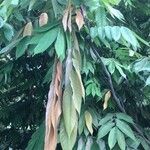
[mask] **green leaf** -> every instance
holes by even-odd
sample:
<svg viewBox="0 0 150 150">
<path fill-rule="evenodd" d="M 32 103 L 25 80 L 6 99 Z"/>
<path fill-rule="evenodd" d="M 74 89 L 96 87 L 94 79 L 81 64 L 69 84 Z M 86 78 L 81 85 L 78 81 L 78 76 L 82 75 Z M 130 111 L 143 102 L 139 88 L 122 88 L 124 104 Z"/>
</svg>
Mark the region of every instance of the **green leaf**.
<svg viewBox="0 0 150 150">
<path fill-rule="evenodd" d="M 112 128 L 109 134 L 108 139 L 108 144 L 111 150 L 113 147 L 114 147 L 117 141 L 116 132 L 116 127 L 115 127 L 113 128 Z"/>
<path fill-rule="evenodd" d="M 95 10 L 95 19 L 98 27 L 102 27 L 106 26 L 107 22 L 105 9 L 103 7 L 99 7 L 99 8 Z"/>
<path fill-rule="evenodd" d="M 95 141 L 92 145 L 91 150 L 100 150 L 100 147 L 99 146 Z"/>
<path fill-rule="evenodd" d="M 36 0 L 31 0 L 29 6 L 28 11 L 32 10 L 33 7 L 36 2 Z"/>
<path fill-rule="evenodd" d="M 30 141 L 29 142 L 27 147 L 26 150 L 43 150 L 44 148 L 44 141 L 45 131 L 44 133 L 45 128 L 45 124 L 43 122 L 38 129 L 37 128 L 36 132 L 34 132 L 32 136 Z"/>
<path fill-rule="evenodd" d="M 106 145 L 104 140 L 100 139 L 98 140 L 97 141 L 97 142 L 100 148 L 100 150 L 106 150 Z"/>
<path fill-rule="evenodd" d="M 85 111 L 85 120 L 86 126 L 91 134 L 93 134 L 92 121 L 93 120 L 91 114 L 87 111 Z"/>
<path fill-rule="evenodd" d="M 103 40 L 105 37 L 105 31 L 103 27 L 99 27 L 98 30 L 98 34 L 100 39 Z"/>
<path fill-rule="evenodd" d="M 4 48 L 0 50 L 0 54 L 3 54 L 8 52 L 13 49 L 22 38 L 20 38 L 18 39 L 13 41 L 5 47 Z"/>
<path fill-rule="evenodd" d="M 111 74 L 113 74 L 115 71 L 116 66 L 114 61 L 111 61 L 108 66 L 108 69 Z"/>
<path fill-rule="evenodd" d="M 19 2 L 19 0 L 12 0 L 11 3 L 12 5 L 17 6 Z"/>
<path fill-rule="evenodd" d="M 100 120 L 99 125 L 104 125 L 113 118 L 113 114 L 109 114 L 111 113 L 108 114 L 103 118 Z"/>
<path fill-rule="evenodd" d="M 123 38 L 135 48 L 137 48 L 139 45 L 137 40 L 130 29 L 127 28 L 122 26 L 121 29 L 121 33 Z"/>
<path fill-rule="evenodd" d="M 43 85 L 45 83 L 49 83 L 52 79 L 52 77 L 53 67 L 51 66 L 48 70 L 45 76 L 44 75 Z"/>
<path fill-rule="evenodd" d="M 115 17 L 122 21 L 124 21 L 124 17 L 122 13 L 118 10 L 112 7 L 111 5 L 107 4 L 106 5 L 108 10 L 113 18 L 115 18 Z"/>
<path fill-rule="evenodd" d="M 132 130 L 129 125 L 124 122 L 117 119 L 116 120 L 116 126 L 125 134 L 129 137 L 134 140 L 136 140 L 136 139 Z"/>
<path fill-rule="evenodd" d="M 43 52 L 52 45 L 52 44 L 55 40 L 57 36 L 58 32 L 58 28 L 53 28 L 55 29 L 51 29 L 51 30 L 46 32 L 41 38 L 39 41 L 38 45 L 36 46 L 34 50 L 34 54 L 42 53 Z"/>
<path fill-rule="evenodd" d="M 140 139 L 142 147 L 145 149 L 143 150 L 150 150 L 150 147 L 146 141 L 141 137 Z"/>
<path fill-rule="evenodd" d="M 6 23 L 5 24 L 3 27 L 4 34 L 6 38 L 8 41 L 12 40 L 12 38 L 14 35 L 14 30 L 12 26 Z"/>
<path fill-rule="evenodd" d="M 84 150 L 85 148 L 85 143 L 83 137 L 80 137 L 79 141 L 78 139 L 78 145 L 77 150 Z"/>
<path fill-rule="evenodd" d="M 89 136 L 87 139 L 86 146 L 85 145 L 85 150 L 91 150 L 92 144 L 93 144 L 93 140 L 92 137 Z"/>
<path fill-rule="evenodd" d="M 105 26 L 104 28 L 106 37 L 110 40 L 112 40 L 112 36 L 111 31 L 112 27 L 108 26 Z"/>
<path fill-rule="evenodd" d="M 126 80 L 126 75 L 123 71 L 121 67 L 118 65 L 116 65 L 116 69 L 118 70 L 122 77 L 123 76 Z"/>
<path fill-rule="evenodd" d="M 121 150 L 125 150 L 126 146 L 124 134 L 117 128 L 116 127 L 116 131 L 117 135 L 116 134 L 117 138 L 116 136 L 118 143 L 118 144 Z"/>
<path fill-rule="evenodd" d="M 22 56 L 25 52 L 28 46 L 28 42 L 29 38 L 27 37 L 26 37 L 22 39 L 19 43 L 16 48 L 16 59 L 17 59 Z"/>
<path fill-rule="evenodd" d="M 4 26 L 5 22 L 1 16 L 0 18 L 0 28 L 2 28 Z"/>
<path fill-rule="evenodd" d="M 55 17 L 56 18 L 57 18 L 59 13 L 60 15 L 63 11 L 62 7 L 58 2 L 57 0 L 51 0 L 51 2 L 52 4 Z"/>
<path fill-rule="evenodd" d="M 63 112 L 64 124 L 68 137 L 70 138 L 74 128 L 75 128 L 77 120 L 77 115 L 72 99 L 72 90 L 70 85 L 68 86 L 67 86 L 64 92 L 63 97 L 63 105 L 62 103 Z"/>
<path fill-rule="evenodd" d="M 99 0 L 84 0 L 84 4 L 90 8 L 90 11 L 94 11 L 99 8 L 100 4 L 99 5 Z"/>
<path fill-rule="evenodd" d="M 146 81 L 146 85 L 144 86 L 150 85 L 150 76 L 149 76 Z"/>
<path fill-rule="evenodd" d="M 39 33 L 37 34 L 36 34 L 29 40 L 28 45 L 32 44 L 37 45 L 42 38 L 45 34 L 46 33 Z"/>
<path fill-rule="evenodd" d="M 78 130 L 79 135 L 81 135 L 84 129 L 85 125 L 85 118 L 84 114 L 81 114 L 79 119 L 79 123 Z"/>
<path fill-rule="evenodd" d="M 97 27 L 91 27 L 90 30 L 90 34 L 93 39 L 98 35 L 98 31 Z"/>
<path fill-rule="evenodd" d="M 113 122 L 109 122 L 105 124 L 100 127 L 98 131 L 98 138 L 102 138 L 106 135 L 107 135 L 110 130 L 112 129 L 115 124 Z"/>
<path fill-rule="evenodd" d="M 133 119 L 129 116 L 123 113 L 116 113 L 116 117 L 119 119 L 123 120 L 132 124 L 134 124 Z"/>
<path fill-rule="evenodd" d="M 55 44 L 55 49 L 58 56 L 58 59 L 59 57 L 62 61 L 65 57 L 65 50 L 66 46 L 65 43 L 66 45 L 65 41 L 65 37 L 64 33 L 60 28 Z"/>
<path fill-rule="evenodd" d="M 72 99 L 73 97 L 73 103 L 75 108 L 78 112 L 80 115 L 80 112 L 82 100 L 83 93 L 82 92 L 82 88 L 83 84 L 82 86 L 78 75 L 76 71 L 72 70 L 70 74 L 70 78 L 72 90 L 73 90 L 73 94 Z"/>
<path fill-rule="evenodd" d="M 140 59 L 134 62 L 133 67 L 132 68 L 135 73 L 140 73 L 138 72 L 145 71 L 150 72 L 150 58 L 149 57 L 145 57 L 145 58 Z"/>
<path fill-rule="evenodd" d="M 150 44 L 142 38 L 135 33 L 133 31 L 134 36 L 140 41 L 144 44 L 148 46 L 149 48 L 150 46 Z"/>
<path fill-rule="evenodd" d="M 111 28 L 111 32 L 112 38 L 116 41 L 118 41 L 119 40 L 121 36 L 120 27 L 118 26 L 114 26 Z"/>
<path fill-rule="evenodd" d="M 72 131 L 70 136 L 68 136 L 68 135 L 65 128 L 63 120 L 61 120 L 60 127 L 60 131 L 59 136 L 61 145 L 63 150 L 72 150 L 76 141 L 77 135 L 77 121 Z"/>
<path fill-rule="evenodd" d="M 47 23 L 47 24 L 41 27 L 38 27 L 33 30 L 36 34 L 37 33 L 45 32 L 52 29 L 56 27 L 61 23 L 57 22 L 54 21 L 54 22 Z"/>
</svg>

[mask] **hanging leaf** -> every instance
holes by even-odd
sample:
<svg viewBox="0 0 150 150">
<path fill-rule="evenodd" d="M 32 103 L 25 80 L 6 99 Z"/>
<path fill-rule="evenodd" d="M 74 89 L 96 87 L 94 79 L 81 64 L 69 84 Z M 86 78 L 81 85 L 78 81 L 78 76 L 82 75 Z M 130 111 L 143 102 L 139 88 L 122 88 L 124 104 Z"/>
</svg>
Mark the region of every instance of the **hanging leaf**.
<svg viewBox="0 0 150 150">
<path fill-rule="evenodd" d="M 146 85 L 144 86 L 150 85 L 150 75 L 146 80 Z"/>
<path fill-rule="evenodd" d="M 40 150 L 44 149 L 44 132 L 45 126 L 44 128 L 45 123 L 44 122 L 38 127 L 40 128 L 36 129 L 37 130 L 33 133 L 31 138 L 27 146 L 26 150 Z"/>
<path fill-rule="evenodd" d="M 61 105 L 62 91 L 61 87 L 62 69 L 62 64 L 60 62 L 56 62 L 56 68 L 54 70 L 53 79 L 51 83 L 49 92 L 48 97 L 48 101 L 46 109 L 46 121 L 45 142 L 45 148 L 43 149 L 47 150 L 52 149 L 50 150 L 55 150 L 57 143 L 57 127 L 59 122 L 59 118 L 61 113 Z"/>
<path fill-rule="evenodd" d="M 12 39 L 14 35 L 14 30 L 12 26 L 6 23 L 5 24 L 3 27 L 3 29 L 5 37 L 8 41 L 12 40 Z"/>
<path fill-rule="evenodd" d="M 109 114 L 111 113 L 108 114 L 103 118 L 100 120 L 99 125 L 104 125 L 113 118 L 113 114 Z"/>
<path fill-rule="evenodd" d="M 81 114 L 79 118 L 78 132 L 80 136 L 81 135 L 84 129 L 85 125 L 85 121 L 84 117 L 85 119 L 84 114 Z"/>
<path fill-rule="evenodd" d="M 72 99 L 72 90 L 70 85 L 68 85 L 65 90 L 63 96 L 63 102 L 62 106 L 63 112 L 64 123 L 67 134 L 70 139 L 71 135 L 71 134 L 76 124 L 77 120 L 77 115 Z"/>
<path fill-rule="evenodd" d="M 32 10 L 33 7 L 36 1 L 37 0 L 31 0 L 29 6 L 28 11 Z"/>
<path fill-rule="evenodd" d="M 100 39 L 103 40 L 104 40 L 105 36 L 105 31 L 103 27 L 99 27 L 98 30 L 98 34 Z"/>
<path fill-rule="evenodd" d="M 92 121 L 93 120 L 91 114 L 87 111 L 85 111 L 85 120 L 86 126 L 91 134 L 93 134 Z"/>
<path fill-rule="evenodd" d="M 83 27 L 84 23 L 84 19 L 82 14 L 80 10 L 77 10 L 76 13 L 76 23 L 77 25 L 79 30 Z"/>
<path fill-rule="evenodd" d="M 103 110 L 105 110 L 108 106 L 108 102 L 111 96 L 111 91 L 109 91 L 105 94 L 103 106 Z"/>
<path fill-rule="evenodd" d="M 80 84 L 82 91 L 81 89 L 83 100 L 85 97 L 85 91 L 82 81 L 80 72 L 81 68 L 81 57 L 79 49 L 78 43 L 76 38 L 74 38 L 76 46 L 75 44 L 75 48 L 78 50 L 74 50 L 73 53 L 73 57 L 72 62 L 73 60 L 73 65 L 78 76 L 78 77 Z"/>
<path fill-rule="evenodd" d="M 130 29 L 127 28 L 122 26 L 120 30 L 121 30 L 122 37 L 129 43 L 132 45 L 133 45 L 133 47 L 137 48 L 139 46 L 138 42 Z"/>
<path fill-rule="evenodd" d="M 145 150 L 149 150 L 150 148 L 150 146 L 141 136 L 140 139 L 141 144 L 144 149 Z"/>
<path fill-rule="evenodd" d="M 34 48 L 34 54 L 42 53 L 43 52 L 52 45 L 52 44 L 55 40 L 57 36 L 58 32 L 58 28 L 53 28 L 55 29 L 51 29 L 51 30 L 46 32 L 41 38 L 39 41 L 38 45 Z"/>
<path fill-rule="evenodd" d="M 118 143 L 118 144 L 121 150 L 125 150 L 126 148 L 125 138 L 123 133 L 117 128 L 116 127 L 116 131 L 117 135 L 116 134 L 117 138 L 116 136 Z"/>
<path fill-rule="evenodd" d="M 8 52 L 12 50 L 22 39 L 23 38 L 19 38 L 19 39 L 13 41 L 5 47 L 0 50 L 0 54 L 3 54 Z"/>
<path fill-rule="evenodd" d="M 72 7 L 69 7 L 69 11 L 68 20 L 68 24 L 67 25 L 70 32 L 72 32 L 72 21 L 71 23 L 72 19 L 71 21 L 72 17 Z"/>
<path fill-rule="evenodd" d="M 65 36 L 62 30 L 60 28 L 59 31 L 55 44 L 55 49 L 58 56 L 58 59 L 59 57 L 62 61 L 65 57 L 65 51 L 66 47 L 65 43 L 66 45 L 65 40 Z"/>
<path fill-rule="evenodd" d="M 95 17 L 96 23 L 98 27 L 103 27 L 107 25 L 107 21 L 105 8 L 101 7 L 99 7 L 99 8 L 95 10 Z M 93 1 L 92 4 L 93 6 Z M 98 5 L 98 2 L 97 3 Z"/>
<path fill-rule="evenodd" d="M 117 119 L 116 120 L 116 126 L 125 134 L 129 137 L 134 140 L 136 140 L 136 139 L 132 130 L 129 126 L 129 125 L 124 122 Z"/>
<path fill-rule="evenodd" d="M 33 25 L 32 27 L 32 22 L 28 22 L 24 28 L 23 35 L 23 37 L 27 36 L 31 36 L 32 35 Z"/>
<path fill-rule="evenodd" d="M 117 69 L 121 75 L 122 76 L 126 79 L 126 74 L 125 74 L 120 66 L 116 64 L 117 65 L 115 65 Z"/>
<path fill-rule="evenodd" d="M 106 36 L 109 40 L 112 40 L 112 35 L 111 31 L 112 27 L 108 26 L 105 26 L 104 28 Z"/>
<path fill-rule="evenodd" d="M 71 86 L 73 91 L 73 95 L 72 98 L 74 106 L 80 115 L 80 112 L 82 100 L 83 95 L 82 88 L 83 84 L 82 86 L 78 75 L 77 72 L 76 72 L 72 70 L 70 76 Z"/>
<path fill-rule="evenodd" d="M 25 37 L 25 38 L 21 40 L 17 46 L 16 51 L 16 59 L 17 59 L 22 56 L 25 52 L 28 46 L 28 41 L 29 41 L 28 37 Z"/>
<path fill-rule="evenodd" d="M 144 71 L 150 72 L 150 58 L 149 57 L 145 57 L 140 59 L 136 61 L 135 61 L 132 67 L 133 71 L 136 73 L 143 72 L 141 71 L 145 72 Z"/>
<path fill-rule="evenodd" d="M 41 27 L 47 24 L 48 22 L 48 17 L 47 13 L 42 13 L 39 18 L 39 26 Z"/>
<path fill-rule="evenodd" d="M 123 120 L 132 124 L 134 124 L 133 119 L 129 116 L 123 113 L 116 113 L 116 117 L 119 119 Z"/>
<path fill-rule="evenodd" d="M 60 129 L 60 133 L 59 134 L 60 138 L 60 142 L 63 150 L 72 150 L 76 141 L 77 135 L 77 121 L 74 127 L 70 136 L 70 138 L 68 135 L 65 128 L 63 120 L 61 120 Z"/>
<path fill-rule="evenodd" d="M 85 147 L 85 150 L 91 150 L 93 142 L 93 141 L 92 137 L 88 137 L 87 140 Z"/>
<path fill-rule="evenodd" d="M 85 147 L 85 143 L 83 137 L 81 137 L 78 141 L 78 145 L 77 150 L 83 150 Z"/>
<path fill-rule="evenodd" d="M 120 27 L 116 26 L 114 26 L 111 28 L 111 32 L 112 38 L 116 41 L 118 41 L 119 40 L 121 36 Z"/>
<path fill-rule="evenodd" d="M 108 122 L 108 123 L 101 126 L 98 131 L 98 139 L 101 138 L 103 138 L 106 134 L 107 136 L 108 132 L 110 132 L 110 130 L 114 127 L 114 123 L 112 122 Z"/>
<path fill-rule="evenodd" d="M 124 21 L 124 17 L 122 13 L 118 10 L 112 7 L 111 5 L 107 4 L 106 5 L 108 10 L 113 18 L 115 18 L 115 17 L 122 21 Z"/>
<path fill-rule="evenodd" d="M 64 12 L 63 18 L 62 21 L 63 27 L 66 32 L 68 24 L 68 19 L 69 9 L 67 8 Z"/>
<path fill-rule="evenodd" d="M 19 0 L 12 0 L 11 3 L 12 5 L 17 6 L 19 2 Z"/>
<path fill-rule="evenodd" d="M 113 147 L 114 147 L 117 141 L 116 133 L 117 135 L 116 131 L 116 127 L 112 128 L 109 134 L 108 139 L 108 144 L 111 150 Z"/>
</svg>

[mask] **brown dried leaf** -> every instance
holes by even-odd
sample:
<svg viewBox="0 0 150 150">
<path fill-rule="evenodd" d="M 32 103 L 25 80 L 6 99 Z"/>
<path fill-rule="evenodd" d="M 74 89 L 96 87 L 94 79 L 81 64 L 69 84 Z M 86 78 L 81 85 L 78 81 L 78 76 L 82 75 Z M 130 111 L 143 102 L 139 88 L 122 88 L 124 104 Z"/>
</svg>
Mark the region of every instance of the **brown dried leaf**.
<svg viewBox="0 0 150 150">
<path fill-rule="evenodd" d="M 72 8 L 70 6 L 69 13 L 68 24 L 68 28 L 71 33 L 72 30 L 72 25 L 71 21 L 72 15 Z"/>
<path fill-rule="evenodd" d="M 63 27 L 66 32 L 68 24 L 68 19 L 69 9 L 67 8 L 64 13 L 62 21 Z"/>
<path fill-rule="evenodd" d="M 47 13 L 42 13 L 39 18 L 39 25 L 40 27 L 46 25 L 48 21 L 48 17 Z"/>
<path fill-rule="evenodd" d="M 33 22 L 28 22 L 25 27 L 23 33 L 23 37 L 27 36 L 31 36 L 33 28 L 32 23 Z"/>
<path fill-rule="evenodd" d="M 84 23 L 84 18 L 80 10 L 77 10 L 76 13 L 76 23 L 79 29 L 79 30 L 83 27 Z"/>
<path fill-rule="evenodd" d="M 57 127 L 59 122 L 59 118 L 61 114 L 61 104 L 62 90 L 61 86 L 62 70 L 62 64 L 58 61 L 56 64 L 54 72 L 54 76 L 50 86 L 50 88 L 48 96 L 48 101 L 46 111 L 46 122 L 45 141 L 45 145 L 44 149 L 47 150 L 54 150 L 56 149 L 57 141 Z"/>
<path fill-rule="evenodd" d="M 105 94 L 103 106 L 103 110 L 105 110 L 108 106 L 108 102 L 111 96 L 111 91 L 109 91 Z"/>
</svg>

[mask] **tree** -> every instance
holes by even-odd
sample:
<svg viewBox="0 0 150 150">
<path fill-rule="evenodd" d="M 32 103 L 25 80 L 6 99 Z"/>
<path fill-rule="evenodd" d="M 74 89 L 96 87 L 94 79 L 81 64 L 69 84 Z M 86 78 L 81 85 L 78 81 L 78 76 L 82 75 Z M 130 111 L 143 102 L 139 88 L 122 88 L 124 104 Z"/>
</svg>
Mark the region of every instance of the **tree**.
<svg viewBox="0 0 150 150">
<path fill-rule="evenodd" d="M 140 149 L 150 150 L 150 111 L 150 57 L 149 30 L 150 21 L 149 4 L 148 0 L 141 1 L 141 0 L 75 0 L 42 0 L 38 1 L 32 0 L 0 0 L 0 35 L 1 39 L 0 62 L 0 94 L 1 98 L 0 103 L 0 149 L 7 149 L 11 147 L 15 149 L 40 150 L 52 150 L 56 148 L 66 150 L 79 149 L 103 149 L 126 150 Z"/>
</svg>

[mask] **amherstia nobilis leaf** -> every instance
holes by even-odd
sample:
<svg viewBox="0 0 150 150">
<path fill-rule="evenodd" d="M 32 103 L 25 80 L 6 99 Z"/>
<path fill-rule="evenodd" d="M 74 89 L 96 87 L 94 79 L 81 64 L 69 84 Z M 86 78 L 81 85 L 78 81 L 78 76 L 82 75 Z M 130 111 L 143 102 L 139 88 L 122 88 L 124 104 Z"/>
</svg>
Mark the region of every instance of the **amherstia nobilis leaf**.
<svg viewBox="0 0 150 150">
<path fill-rule="evenodd" d="M 50 86 L 50 90 L 48 96 L 48 101 L 46 111 L 46 123 L 45 140 L 45 150 L 55 150 L 57 143 L 57 127 L 59 122 L 59 118 L 61 113 L 61 105 L 62 91 L 61 87 L 62 69 L 62 64 L 60 62 L 56 60 L 56 65 L 54 71 L 53 79 Z"/>
</svg>

